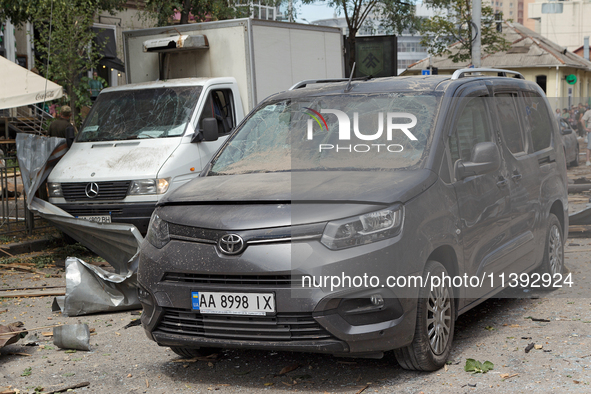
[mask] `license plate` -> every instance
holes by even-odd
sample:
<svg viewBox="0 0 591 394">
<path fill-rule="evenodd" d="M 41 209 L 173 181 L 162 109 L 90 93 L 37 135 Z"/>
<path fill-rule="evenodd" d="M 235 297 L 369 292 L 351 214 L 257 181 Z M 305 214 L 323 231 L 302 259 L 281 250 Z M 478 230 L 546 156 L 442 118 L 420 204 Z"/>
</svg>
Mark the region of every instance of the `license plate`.
<svg viewBox="0 0 591 394">
<path fill-rule="evenodd" d="M 111 223 L 111 216 L 109 215 L 99 215 L 95 216 L 78 216 L 77 218 L 93 222 L 102 223 Z"/>
<path fill-rule="evenodd" d="M 249 315 L 264 315 L 275 312 L 275 301 L 273 293 L 239 293 L 217 292 L 191 292 L 192 310 L 198 310 L 204 314 L 226 314 Z"/>
</svg>

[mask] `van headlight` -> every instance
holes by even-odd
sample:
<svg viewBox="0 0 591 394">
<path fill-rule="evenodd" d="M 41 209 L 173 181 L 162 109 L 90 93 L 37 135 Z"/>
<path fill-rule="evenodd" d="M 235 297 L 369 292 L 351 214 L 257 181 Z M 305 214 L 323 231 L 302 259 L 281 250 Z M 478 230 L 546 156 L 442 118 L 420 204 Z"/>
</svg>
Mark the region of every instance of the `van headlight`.
<svg viewBox="0 0 591 394">
<path fill-rule="evenodd" d="M 135 180 L 131 181 L 129 192 L 128 195 L 141 195 L 160 194 L 164 194 L 168 190 L 170 183 L 170 178 L 160 178 L 156 179 L 145 179 Z"/>
<path fill-rule="evenodd" d="M 50 182 L 47 183 L 48 189 L 48 193 L 49 197 L 62 197 L 63 195 L 62 189 L 60 183 Z"/>
<path fill-rule="evenodd" d="M 330 249 L 342 249 L 374 242 L 393 237 L 397 235 L 401 232 L 404 216 L 404 208 L 401 204 L 394 207 L 350 218 L 329 222 L 325 228 L 320 242 Z"/>
<path fill-rule="evenodd" d="M 159 249 L 165 246 L 170 240 L 169 232 L 168 227 L 168 223 L 160 218 L 154 210 L 149 224 L 147 233 L 146 238 L 150 244 Z"/>
</svg>

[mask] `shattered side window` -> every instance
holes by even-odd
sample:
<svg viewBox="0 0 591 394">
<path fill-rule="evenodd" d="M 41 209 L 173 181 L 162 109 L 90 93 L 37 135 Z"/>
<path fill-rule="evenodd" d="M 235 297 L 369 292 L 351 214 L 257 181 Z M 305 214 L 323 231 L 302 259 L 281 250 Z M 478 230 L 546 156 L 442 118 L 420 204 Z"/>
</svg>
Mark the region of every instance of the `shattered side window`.
<svg viewBox="0 0 591 394">
<path fill-rule="evenodd" d="M 440 101 L 438 97 L 392 93 L 388 94 L 347 94 L 283 100 L 271 103 L 257 110 L 242 126 L 213 161 L 211 175 L 287 171 L 332 170 L 386 170 L 417 167 L 424 154 L 434 124 Z"/>
<path fill-rule="evenodd" d="M 188 87 L 173 87 L 149 89 L 119 91 L 101 94 L 92 109 L 78 137 L 77 142 L 124 140 L 150 138 L 162 138 L 180 136 L 184 133 L 193 112 L 202 89 L 199 85 Z"/>
</svg>

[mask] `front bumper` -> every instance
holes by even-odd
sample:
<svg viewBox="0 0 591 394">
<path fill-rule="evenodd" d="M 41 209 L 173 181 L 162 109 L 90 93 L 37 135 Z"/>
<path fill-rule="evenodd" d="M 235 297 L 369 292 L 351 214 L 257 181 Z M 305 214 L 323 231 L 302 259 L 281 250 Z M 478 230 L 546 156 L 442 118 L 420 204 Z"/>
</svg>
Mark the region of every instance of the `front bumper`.
<svg viewBox="0 0 591 394">
<path fill-rule="evenodd" d="M 113 223 L 126 223 L 135 225 L 141 234 L 145 235 L 147 231 L 150 219 L 156 205 L 155 203 L 68 203 L 64 204 L 54 204 L 59 208 L 69 213 L 74 217 L 85 216 L 93 216 L 110 215 Z"/>
<path fill-rule="evenodd" d="M 350 269 L 351 275 L 356 275 L 358 270 L 371 273 L 385 270 L 392 275 L 420 274 L 422 267 L 412 268 L 408 265 L 387 263 L 395 254 L 391 248 L 401 240 L 396 238 L 359 247 L 354 251 L 330 251 L 316 240 L 297 243 L 280 243 L 249 246 L 241 256 L 222 256 L 215 245 L 173 240 L 162 249 L 157 249 L 146 242 L 142 244 L 138 275 L 138 282 L 144 294 L 140 299 L 144 308 L 141 320 L 148 337 L 163 346 L 182 347 L 213 347 L 300 351 L 364 357 L 372 357 L 382 352 L 406 346 L 411 343 L 414 336 L 416 317 L 417 293 L 400 295 L 397 290 L 388 288 L 339 289 L 333 292 L 317 288 L 304 290 L 292 283 L 280 282 L 286 278 L 292 278 L 292 265 L 298 266 L 293 257 L 305 254 L 293 252 L 291 248 L 310 249 L 309 254 L 336 270 Z M 191 291 L 264 292 L 275 293 L 277 313 L 271 316 L 235 316 L 202 314 L 191 309 Z M 367 308 L 370 296 L 379 293 L 385 300 L 385 307 L 358 313 L 350 310 Z M 259 278 L 253 281 L 235 282 L 238 277 Z M 274 282 L 270 278 L 282 278 Z"/>
</svg>

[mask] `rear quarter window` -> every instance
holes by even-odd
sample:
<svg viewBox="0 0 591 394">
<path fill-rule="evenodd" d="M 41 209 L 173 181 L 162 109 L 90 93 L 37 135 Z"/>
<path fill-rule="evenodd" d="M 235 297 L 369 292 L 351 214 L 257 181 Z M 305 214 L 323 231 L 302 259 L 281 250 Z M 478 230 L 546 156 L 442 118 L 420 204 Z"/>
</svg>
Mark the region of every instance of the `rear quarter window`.
<svg viewBox="0 0 591 394">
<path fill-rule="evenodd" d="M 533 147 L 534 151 L 544 150 L 550 146 L 552 139 L 552 121 L 548 113 L 548 110 L 544 99 L 536 93 L 532 92 L 524 92 L 524 105 L 521 111 L 525 111 L 524 118 L 526 128 L 528 128 L 531 135 Z"/>
</svg>

